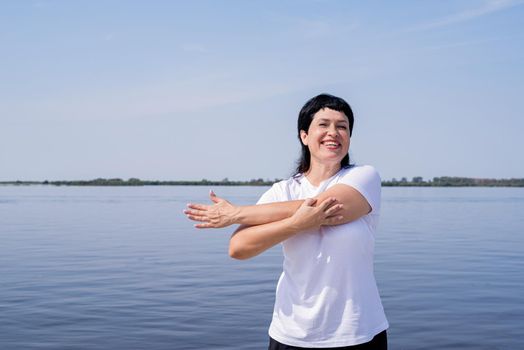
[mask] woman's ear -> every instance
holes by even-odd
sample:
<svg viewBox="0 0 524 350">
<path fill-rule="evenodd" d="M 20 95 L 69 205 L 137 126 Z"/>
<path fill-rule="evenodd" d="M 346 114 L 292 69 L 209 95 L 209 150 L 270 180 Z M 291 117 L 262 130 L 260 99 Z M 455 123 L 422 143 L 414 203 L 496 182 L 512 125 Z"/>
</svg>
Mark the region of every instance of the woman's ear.
<svg viewBox="0 0 524 350">
<path fill-rule="evenodd" d="M 307 142 L 308 136 L 307 132 L 303 130 L 300 130 L 300 138 L 303 144 L 303 145 L 307 146 Z"/>
</svg>

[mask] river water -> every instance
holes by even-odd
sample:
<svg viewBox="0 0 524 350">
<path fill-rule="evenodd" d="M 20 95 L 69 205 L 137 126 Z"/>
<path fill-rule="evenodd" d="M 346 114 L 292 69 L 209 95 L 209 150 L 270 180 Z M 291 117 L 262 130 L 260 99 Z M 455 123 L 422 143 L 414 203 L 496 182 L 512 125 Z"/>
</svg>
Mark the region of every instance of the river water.
<svg viewBox="0 0 524 350">
<path fill-rule="evenodd" d="M 0 186 L 0 349 L 267 349 L 267 330 L 271 317 L 275 286 L 280 272 L 282 260 L 280 247 L 276 247 L 251 260 L 238 261 L 228 258 L 227 247 L 230 230 L 195 230 L 181 212 L 188 201 L 207 201 L 207 187 L 121 187 Z M 524 320 L 524 188 L 383 188 L 382 217 L 376 240 L 375 272 L 390 328 L 388 332 L 390 349 L 521 349 Z M 266 187 L 215 187 L 215 192 L 239 204 L 254 203 Z"/>
</svg>

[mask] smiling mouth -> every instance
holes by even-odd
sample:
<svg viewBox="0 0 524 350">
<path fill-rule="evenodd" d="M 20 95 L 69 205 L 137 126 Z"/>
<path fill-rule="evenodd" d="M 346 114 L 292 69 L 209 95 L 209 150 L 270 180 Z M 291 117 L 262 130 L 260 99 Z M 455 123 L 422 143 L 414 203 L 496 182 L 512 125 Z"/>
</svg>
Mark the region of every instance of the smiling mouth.
<svg viewBox="0 0 524 350">
<path fill-rule="evenodd" d="M 332 141 L 324 141 L 320 143 L 329 149 L 335 149 L 341 146 L 340 143 Z"/>
</svg>

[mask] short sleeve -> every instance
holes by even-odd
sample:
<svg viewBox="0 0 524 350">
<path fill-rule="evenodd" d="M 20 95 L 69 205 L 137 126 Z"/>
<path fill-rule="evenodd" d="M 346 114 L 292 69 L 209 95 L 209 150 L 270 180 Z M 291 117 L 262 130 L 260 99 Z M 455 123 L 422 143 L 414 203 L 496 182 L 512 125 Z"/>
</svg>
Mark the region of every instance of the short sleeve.
<svg viewBox="0 0 524 350">
<path fill-rule="evenodd" d="M 346 173 L 341 176 L 339 182 L 350 186 L 356 189 L 360 193 L 361 193 L 368 202 L 372 209 L 371 213 L 376 213 L 380 212 L 381 190 L 381 179 L 374 167 L 367 165 L 363 165 L 361 166 L 355 166 L 348 169 Z"/>
<path fill-rule="evenodd" d="M 288 184 L 289 186 L 289 180 L 284 180 L 273 184 L 271 188 L 266 191 L 259 199 L 256 204 L 264 204 L 285 201 L 290 199 Z"/>
<path fill-rule="evenodd" d="M 259 205 L 259 204 L 263 204 L 272 203 L 277 201 L 275 190 L 275 183 L 271 188 L 266 191 L 259 199 L 256 204 Z"/>
</svg>

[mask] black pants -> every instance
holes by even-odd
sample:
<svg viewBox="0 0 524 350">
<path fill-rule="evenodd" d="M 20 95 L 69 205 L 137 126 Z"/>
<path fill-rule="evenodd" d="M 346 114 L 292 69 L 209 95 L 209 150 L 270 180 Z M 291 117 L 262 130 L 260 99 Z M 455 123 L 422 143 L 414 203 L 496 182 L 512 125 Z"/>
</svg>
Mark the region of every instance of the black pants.
<svg viewBox="0 0 524 350">
<path fill-rule="evenodd" d="M 314 349 L 336 350 L 387 350 L 387 334 L 385 330 L 375 336 L 371 341 L 365 343 L 352 346 L 339 347 L 325 348 L 316 348 Z M 280 343 L 272 338 L 270 336 L 270 341 L 269 345 L 268 350 L 293 350 L 312 349 L 314 348 L 307 348 L 291 346 Z"/>
</svg>

